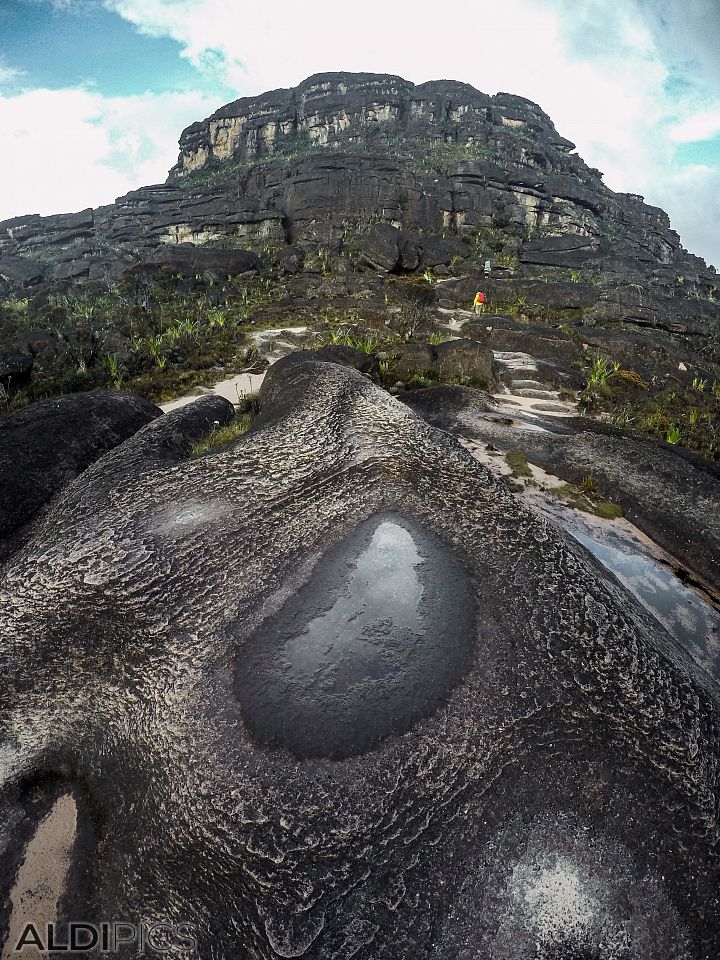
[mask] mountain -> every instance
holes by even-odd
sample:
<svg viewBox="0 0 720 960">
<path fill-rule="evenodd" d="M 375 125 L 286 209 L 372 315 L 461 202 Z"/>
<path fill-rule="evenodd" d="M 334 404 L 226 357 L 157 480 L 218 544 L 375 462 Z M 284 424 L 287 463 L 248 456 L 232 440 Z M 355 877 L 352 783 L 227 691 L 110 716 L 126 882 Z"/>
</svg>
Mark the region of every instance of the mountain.
<svg viewBox="0 0 720 960">
<path fill-rule="evenodd" d="M 355 334 L 381 330 L 410 339 L 437 331 L 445 310 L 470 309 L 476 290 L 485 291 L 493 321 L 472 333 L 493 350 L 521 350 L 565 366 L 554 378 L 573 390 L 582 385 L 576 372 L 597 355 L 635 371 L 643 381 L 687 388 L 698 380 L 710 385 L 717 377 L 720 282 L 714 269 L 684 249 L 666 214 L 636 195 L 611 192 L 598 171 L 587 166 L 538 105 L 511 94 L 486 95 L 465 84 L 444 80 L 415 85 L 395 76 L 335 73 L 313 76 L 296 87 L 234 101 L 182 132 L 179 157 L 166 182 L 134 191 L 109 206 L 54 217 L 24 216 L 0 223 L 0 291 L 6 300 L 0 320 L 0 382 L 16 404 L 61 392 L 120 382 L 153 400 L 194 381 L 209 382 L 213 371 L 239 369 L 253 349 L 248 329 L 296 323 L 327 333 L 328 325 L 355 323 Z M 689 423 L 682 442 L 714 455 L 717 449 L 714 430 Z M 684 402 L 661 417 L 660 435 L 694 407 Z M 167 330 L 190 317 L 195 334 L 167 339 Z"/>
</svg>

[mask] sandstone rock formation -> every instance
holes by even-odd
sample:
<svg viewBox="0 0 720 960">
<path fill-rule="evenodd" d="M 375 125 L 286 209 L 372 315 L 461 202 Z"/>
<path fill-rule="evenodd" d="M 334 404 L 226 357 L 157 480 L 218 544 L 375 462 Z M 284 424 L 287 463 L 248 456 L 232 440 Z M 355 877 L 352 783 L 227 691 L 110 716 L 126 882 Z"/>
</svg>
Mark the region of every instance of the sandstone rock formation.
<svg viewBox="0 0 720 960">
<path fill-rule="evenodd" d="M 7 931 L 13 880 L 26 842 L 58 793 L 70 790 L 77 808 L 78 838 L 60 907 L 63 916 L 152 918 L 196 923 L 201 957 L 409 958 L 517 960 L 593 957 L 645 960 L 715 957 L 720 950 L 718 825 L 720 716 L 716 686 L 642 608 L 577 545 L 522 505 L 448 435 L 432 428 L 357 371 L 312 357 L 275 364 L 261 389 L 260 413 L 247 434 L 209 455 L 188 456 L 199 436 L 233 416 L 228 403 L 210 396 L 156 420 L 103 458 L 60 494 L 25 550 L 8 565 L 0 589 L 0 823 L 0 930 Z"/>
<path fill-rule="evenodd" d="M 24 528 L 70 482 L 104 454 L 131 436 L 161 413 L 159 409 L 144 401 L 126 394 L 96 392 L 62 397 L 38 403 L 0 419 L 0 563 L 15 548 Z"/>
<path fill-rule="evenodd" d="M 293 243 L 313 252 L 322 247 L 334 254 L 360 249 L 363 261 L 383 270 L 411 269 L 465 260 L 480 230 L 494 229 L 513 237 L 523 273 L 542 267 L 576 269 L 600 279 L 599 287 L 573 299 L 599 321 L 622 320 L 702 333 L 718 319 L 720 308 L 708 297 L 718 281 L 715 272 L 683 249 L 664 212 L 645 204 L 640 196 L 614 193 L 603 184 L 600 172 L 587 167 L 537 104 L 509 94 L 486 95 L 463 83 L 434 81 L 416 86 L 399 78 L 368 74 L 325 74 L 310 78 L 296 88 L 235 101 L 183 132 L 179 160 L 167 183 L 134 191 L 108 207 L 55 217 L 23 216 L 0 224 L 0 273 L 7 291 L 68 278 L 111 278 L 136 261 L 170 257 L 174 245 L 254 248 Z"/>
<path fill-rule="evenodd" d="M 645 425 L 662 439 L 679 423 L 683 442 L 711 457 L 720 456 L 719 393 L 711 387 L 720 380 L 720 282 L 714 269 L 684 250 L 665 213 L 634 194 L 616 194 L 583 162 L 538 105 L 506 93 L 491 96 L 450 80 L 413 85 L 396 76 L 324 73 L 296 87 L 232 102 L 182 133 L 179 158 L 166 183 L 136 190 L 106 207 L 53 217 L 25 216 L 0 224 L 0 405 L 14 406 L 66 392 L 120 386 L 158 402 L 258 361 L 258 347 L 247 330 L 296 326 L 305 344 L 332 339 L 337 327 L 356 326 L 354 346 L 393 341 L 374 364 L 387 372 L 468 381 L 464 363 L 438 362 L 439 355 L 460 349 L 438 343 L 449 330 L 487 351 L 520 351 L 534 358 L 546 384 L 568 391 L 582 387 L 597 354 L 634 372 L 647 386 Z M 459 319 L 479 288 L 488 294 L 487 317 Z M 489 386 L 494 376 L 488 352 L 469 380 Z M 707 388 L 700 404 L 691 390 L 696 382 Z M 640 422 L 618 402 L 614 413 Z"/>
</svg>

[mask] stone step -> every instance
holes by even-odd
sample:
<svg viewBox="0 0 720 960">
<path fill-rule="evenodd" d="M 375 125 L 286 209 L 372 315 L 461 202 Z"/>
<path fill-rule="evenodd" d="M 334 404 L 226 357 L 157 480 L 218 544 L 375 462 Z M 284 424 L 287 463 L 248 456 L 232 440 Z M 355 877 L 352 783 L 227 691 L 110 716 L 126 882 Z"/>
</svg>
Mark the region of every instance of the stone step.
<svg viewBox="0 0 720 960">
<path fill-rule="evenodd" d="M 513 391 L 517 396 L 519 396 L 530 399 L 553 401 L 557 400 L 558 396 L 556 392 L 547 390 L 523 389 L 517 389 Z"/>
<path fill-rule="evenodd" d="M 568 405 L 560 403 L 545 402 L 543 403 L 532 404 L 533 411 L 540 413 L 559 413 L 568 414 L 572 413 L 572 408 Z"/>
<path fill-rule="evenodd" d="M 532 379 L 514 379 L 511 382 L 511 388 L 515 391 L 519 389 L 544 390 L 549 389 L 545 383 Z"/>
</svg>

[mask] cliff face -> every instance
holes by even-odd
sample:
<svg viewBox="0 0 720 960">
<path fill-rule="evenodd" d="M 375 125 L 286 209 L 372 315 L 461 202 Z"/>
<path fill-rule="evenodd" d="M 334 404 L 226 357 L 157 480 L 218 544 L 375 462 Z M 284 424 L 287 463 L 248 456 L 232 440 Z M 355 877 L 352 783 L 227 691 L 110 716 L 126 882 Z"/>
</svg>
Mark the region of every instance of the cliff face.
<svg viewBox="0 0 720 960">
<path fill-rule="evenodd" d="M 516 230 L 523 241 L 535 240 L 528 261 L 575 267 L 599 258 L 619 274 L 668 267 L 667 275 L 691 277 L 702 293 L 717 280 L 701 260 L 685 253 L 664 212 L 644 204 L 641 197 L 614 193 L 603 184 L 599 172 L 587 167 L 537 104 L 503 93 L 490 97 L 464 84 L 439 80 L 416 86 L 396 76 L 330 74 L 312 77 L 297 87 L 232 102 L 182 133 L 179 159 L 166 184 L 136 190 L 107 207 L 54 217 L 23 216 L 0 224 L 0 272 L 7 292 L 42 282 L 72 278 L 117 278 L 128 265 L 153 256 L 162 244 L 259 247 L 292 242 L 341 247 L 348 234 L 382 221 L 410 233 L 452 235 L 474 241 L 481 229 Z M 538 248 L 537 238 L 567 235 L 580 241 Z"/>
<path fill-rule="evenodd" d="M 180 158 L 171 175 L 182 176 L 216 162 L 238 157 L 252 159 L 294 148 L 299 137 L 309 145 L 340 148 L 373 146 L 378 149 L 391 147 L 398 137 L 417 142 L 423 148 L 436 143 L 450 142 L 470 148 L 512 150 L 512 141 L 504 135 L 507 130 L 536 135 L 546 147 L 565 154 L 575 146 L 558 135 L 548 116 L 535 103 L 504 93 L 491 98 L 466 84 L 450 81 L 433 81 L 416 86 L 401 78 L 369 74 L 322 74 L 310 78 L 294 89 L 274 91 L 257 98 L 244 98 L 223 106 L 209 118 L 184 130 L 180 142 Z M 524 158 L 532 165 L 533 157 Z"/>
<path fill-rule="evenodd" d="M 311 77 L 296 88 L 234 101 L 182 133 L 179 159 L 165 183 L 136 190 L 105 207 L 52 217 L 26 216 L 0 223 L 0 296 L 31 304 L 22 314 L 0 312 L 0 384 L 22 384 L 42 363 L 42 350 L 75 358 L 83 381 L 110 356 L 128 356 L 129 369 L 144 369 L 129 341 L 164 335 L 167 314 L 187 316 L 189 295 L 200 326 L 211 330 L 210 307 L 235 308 L 228 278 L 252 273 L 257 289 L 241 292 L 243 322 L 274 324 L 300 316 L 303 323 L 363 306 L 376 323 L 393 328 L 409 287 L 393 281 L 426 278 L 427 310 L 467 308 L 478 288 L 487 289 L 494 314 L 518 323 L 540 321 L 554 328 L 575 327 L 574 337 L 640 369 L 644 343 L 666 358 L 665 373 L 714 378 L 720 317 L 717 273 L 684 249 L 666 214 L 632 194 L 613 193 L 602 181 L 602 173 L 587 166 L 536 103 L 503 92 L 491 97 L 465 84 L 443 80 L 414 85 L 398 77 L 368 74 L 328 74 Z M 83 305 L 59 305 L 76 319 L 70 339 L 55 295 L 89 297 L 96 318 L 98 292 L 104 297 L 102 330 Z M 130 301 L 136 315 L 115 320 Z M 84 337 L 82 351 L 74 344 L 78 327 Z M 230 341 L 214 355 L 224 363 Z"/>
</svg>

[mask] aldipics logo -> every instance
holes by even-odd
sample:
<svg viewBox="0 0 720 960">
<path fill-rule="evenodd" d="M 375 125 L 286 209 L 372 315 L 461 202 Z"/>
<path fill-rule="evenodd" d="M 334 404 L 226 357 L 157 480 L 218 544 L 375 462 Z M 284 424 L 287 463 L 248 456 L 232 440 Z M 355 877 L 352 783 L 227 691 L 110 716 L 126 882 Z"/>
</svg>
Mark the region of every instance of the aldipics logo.
<svg viewBox="0 0 720 960">
<path fill-rule="evenodd" d="M 138 924 L 122 921 L 104 922 L 97 924 L 80 921 L 72 921 L 61 926 L 57 924 L 38 925 L 27 922 L 12 951 L 29 957 L 34 954 L 33 946 L 39 953 L 68 952 L 88 952 L 93 951 L 105 954 L 117 953 L 124 948 L 134 945 L 139 955 L 151 951 L 161 954 L 181 953 L 186 956 L 196 954 L 197 942 L 194 925 L 186 922 L 175 924 L 144 921 Z"/>
</svg>

